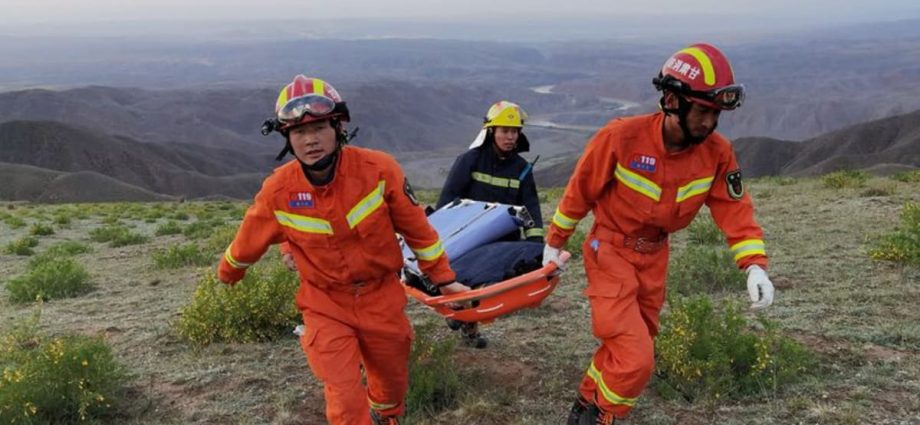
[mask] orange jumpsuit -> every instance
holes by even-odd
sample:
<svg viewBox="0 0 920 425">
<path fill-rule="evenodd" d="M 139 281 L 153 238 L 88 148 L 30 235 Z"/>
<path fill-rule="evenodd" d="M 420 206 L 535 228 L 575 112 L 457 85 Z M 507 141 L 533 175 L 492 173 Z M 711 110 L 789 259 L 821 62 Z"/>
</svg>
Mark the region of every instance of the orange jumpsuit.
<svg viewBox="0 0 920 425">
<path fill-rule="evenodd" d="M 267 178 L 248 211 L 234 240 L 227 249 L 219 267 L 220 279 L 225 282 L 235 282 L 242 278 L 247 267 L 258 260 L 270 245 L 287 241 L 301 278 L 296 304 L 302 313 L 306 331 L 300 340 L 313 373 L 324 383 L 327 419 L 331 424 L 370 425 L 369 406 L 384 416 L 401 415 L 404 411 L 403 400 L 408 387 L 408 358 L 412 336 L 411 326 L 404 312 L 406 298 L 397 274 L 404 262 L 395 233 L 400 232 L 418 257 L 420 266 L 434 282 L 447 283 L 455 279 L 439 237 L 416 202 L 397 162 L 385 153 L 354 147 L 343 147 L 332 182 L 322 186 L 313 186 L 306 178 L 299 162 L 292 161 L 280 167 Z M 367 390 L 362 385 L 361 364 L 366 372 Z"/>
<path fill-rule="evenodd" d="M 762 231 L 754 219 L 751 197 L 744 192 L 734 153 L 729 141 L 715 132 L 702 143 L 676 153 L 667 153 L 662 136 L 664 113 L 659 113 L 613 120 L 600 130 L 588 144 L 571 177 L 553 218 L 547 237 L 549 246 L 561 248 L 579 221 L 592 211 L 595 223 L 583 246 L 585 267 L 588 283 L 585 293 L 590 300 L 593 333 L 602 343 L 595 353 L 579 388 L 582 396 L 618 417 L 626 416 L 650 378 L 654 365 L 653 337 L 658 334 L 659 314 L 665 298 L 665 284 L 668 255 L 667 235 L 688 226 L 704 203 L 709 207 L 716 223 L 725 234 L 738 266 L 744 268 L 755 263 L 766 268 L 767 259 L 762 238 Z"/>
</svg>

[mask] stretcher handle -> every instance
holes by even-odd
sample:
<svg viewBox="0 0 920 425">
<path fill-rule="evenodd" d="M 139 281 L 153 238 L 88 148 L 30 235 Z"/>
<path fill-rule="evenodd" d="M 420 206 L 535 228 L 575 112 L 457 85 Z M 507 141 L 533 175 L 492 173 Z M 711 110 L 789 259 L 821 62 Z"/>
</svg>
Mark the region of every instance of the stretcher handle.
<svg viewBox="0 0 920 425">
<path fill-rule="evenodd" d="M 556 275 L 562 272 L 556 264 L 551 262 L 540 269 L 513 278 L 497 284 L 465 292 L 446 295 L 430 296 L 419 291 L 417 292 L 424 295 L 421 299 L 426 305 L 433 306 L 438 306 L 451 303 L 457 303 L 470 302 L 500 294 L 520 286 L 528 284 L 541 279 L 545 279 Z M 565 250 L 560 255 L 560 259 L 565 263 L 571 258 L 571 254 Z"/>
</svg>

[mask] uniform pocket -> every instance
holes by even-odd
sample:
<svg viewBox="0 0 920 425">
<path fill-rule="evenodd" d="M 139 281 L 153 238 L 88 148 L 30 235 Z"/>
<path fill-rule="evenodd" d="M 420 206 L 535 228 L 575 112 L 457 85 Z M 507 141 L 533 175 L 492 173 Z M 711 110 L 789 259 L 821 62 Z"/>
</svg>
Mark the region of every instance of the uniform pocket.
<svg viewBox="0 0 920 425">
<path fill-rule="evenodd" d="M 366 252 L 376 255 L 380 254 L 382 250 L 390 250 L 401 251 L 399 245 L 392 222 L 385 206 L 381 206 L 360 222 L 355 229 L 358 235 L 362 240 L 362 246 Z"/>
<path fill-rule="evenodd" d="M 601 241 L 597 239 L 587 239 L 583 247 L 585 268 L 588 280 L 588 285 L 584 292 L 588 297 L 599 297 L 616 298 L 620 297 L 624 286 L 624 280 L 611 273 L 615 266 L 616 259 L 610 257 L 613 253 L 614 248 L 609 242 Z"/>
<path fill-rule="evenodd" d="M 650 217 L 657 202 L 649 196 L 645 195 L 621 182 L 617 182 L 615 189 L 615 192 L 618 198 L 622 200 L 624 205 L 634 212 L 639 214 L 643 217 Z"/>
</svg>

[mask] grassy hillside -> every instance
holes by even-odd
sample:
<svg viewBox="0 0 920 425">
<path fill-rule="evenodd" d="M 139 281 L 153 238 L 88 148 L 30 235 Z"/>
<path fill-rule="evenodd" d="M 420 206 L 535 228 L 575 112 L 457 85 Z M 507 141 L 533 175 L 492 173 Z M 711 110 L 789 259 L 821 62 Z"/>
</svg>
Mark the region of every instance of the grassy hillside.
<svg viewBox="0 0 920 425">
<path fill-rule="evenodd" d="M 777 322 L 781 332 L 801 342 L 818 355 L 818 365 L 802 382 L 764 396 L 728 401 L 691 403 L 665 397 L 650 387 L 626 424 L 915 423 L 920 414 L 920 269 L 868 259 L 868 240 L 897 228 L 899 215 L 906 201 L 920 202 L 920 184 L 873 177 L 862 187 L 833 189 L 816 179 L 767 178 L 751 184 L 771 260 L 770 274 L 778 289 L 776 300 L 765 316 Z M 137 424 L 237 423 L 312 424 L 323 423 L 322 389 L 310 372 L 294 335 L 265 343 L 238 344 L 218 343 L 199 348 L 180 340 L 174 328 L 180 309 L 190 301 L 197 281 L 213 267 L 158 268 L 152 259 L 166 248 L 192 243 L 216 257 L 243 212 L 244 202 L 66 205 L 0 204 L 0 247 L 25 237 L 38 222 L 52 226 L 55 234 L 37 237 L 36 254 L 61 241 L 77 241 L 93 249 L 76 257 L 89 273 L 92 291 L 73 298 L 44 302 L 40 327 L 52 334 L 70 332 L 104 336 L 131 377 L 117 423 Z M 589 307 L 581 292 L 586 285 L 581 259 L 574 259 L 555 293 L 540 308 L 523 312 L 483 327 L 492 344 L 484 352 L 459 346 L 451 355 L 464 380 L 455 406 L 408 422 L 412 424 L 561 424 L 596 343 L 590 332 Z M 112 243 L 93 242 L 89 235 L 119 224 L 134 233 L 150 237 L 148 242 L 117 247 Z M 410 302 L 409 315 L 415 325 L 434 325 L 434 338 L 455 338 L 437 316 L 417 303 Z M 0 331 L 37 307 L 9 302 L 6 290 L 0 287 Z M 28 257 L 0 253 L 0 286 L 27 269 Z M 718 307 L 732 301 L 744 304 L 747 294 L 739 280 L 736 290 L 714 295 Z M 544 218 L 553 211 L 561 191 L 544 189 Z M 674 234 L 672 260 L 688 248 L 688 233 Z M 430 202 L 437 195 L 426 191 L 421 198 Z"/>
</svg>

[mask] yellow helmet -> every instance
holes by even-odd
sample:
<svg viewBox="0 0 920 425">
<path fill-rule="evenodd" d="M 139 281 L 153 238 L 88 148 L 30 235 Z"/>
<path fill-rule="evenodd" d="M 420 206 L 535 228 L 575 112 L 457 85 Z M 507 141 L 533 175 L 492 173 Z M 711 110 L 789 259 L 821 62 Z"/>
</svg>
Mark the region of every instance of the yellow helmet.
<svg viewBox="0 0 920 425">
<path fill-rule="evenodd" d="M 492 105 L 489 110 L 485 118 L 483 127 L 486 128 L 499 126 L 504 127 L 514 127 L 521 128 L 524 126 L 524 122 L 527 118 L 527 114 L 519 105 L 509 101 L 503 100 Z"/>
</svg>

